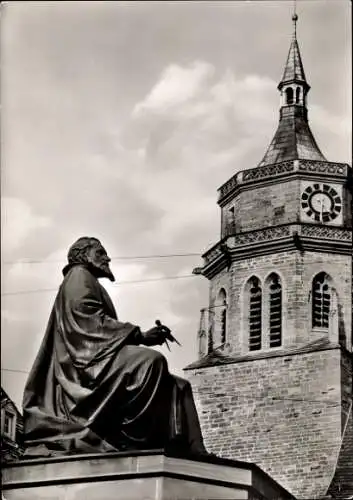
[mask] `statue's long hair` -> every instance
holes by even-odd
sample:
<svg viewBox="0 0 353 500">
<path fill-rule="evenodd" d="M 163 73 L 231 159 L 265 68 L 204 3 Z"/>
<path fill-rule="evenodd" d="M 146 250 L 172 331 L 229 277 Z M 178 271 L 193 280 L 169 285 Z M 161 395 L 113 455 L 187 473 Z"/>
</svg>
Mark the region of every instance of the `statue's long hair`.
<svg viewBox="0 0 353 500">
<path fill-rule="evenodd" d="M 89 250 L 101 242 L 96 238 L 92 237 L 88 237 L 80 237 L 70 248 L 67 256 L 69 264 L 87 263 L 87 254 Z"/>
<path fill-rule="evenodd" d="M 84 236 L 85 237 L 81 237 L 70 247 L 67 255 L 68 263 L 63 270 L 63 274 L 66 275 L 69 270 L 73 265 L 80 264 L 87 264 L 88 262 L 87 256 L 89 250 L 95 246 L 101 243 L 97 238 Z"/>
</svg>

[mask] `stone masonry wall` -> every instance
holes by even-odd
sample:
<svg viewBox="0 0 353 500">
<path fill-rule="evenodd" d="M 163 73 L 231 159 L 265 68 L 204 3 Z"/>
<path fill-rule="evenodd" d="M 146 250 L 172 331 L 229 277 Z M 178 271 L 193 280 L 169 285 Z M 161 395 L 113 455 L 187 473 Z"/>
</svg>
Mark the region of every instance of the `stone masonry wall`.
<svg viewBox="0 0 353 500">
<path fill-rule="evenodd" d="M 210 283 L 210 307 L 214 305 L 220 289 L 224 288 L 227 294 L 228 312 L 227 310 L 228 321 L 227 340 L 230 352 L 238 354 L 246 354 L 248 347 L 248 313 L 244 288 L 248 279 L 254 275 L 260 279 L 263 287 L 268 276 L 273 272 L 278 273 L 282 281 L 283 299 L 283 347 L 298 346 L 315 340 L 327 334 L 331 341 L 336 343 L 340 340 L 349 351 L 352 345 L 351 302 L 351 289 L 352 261 L 350 256 L 315 252 L 306 252 L 302 254 L 295 250 L 251 258 L 233 262 L 229 273 L 225 269 L 212 279 Z M 337 293 L 337 304 L 332 306 L 331 326 L 328 333 L 311 329 L 311 285 L 313 277 L 322 270 L 328 273 L 333 281 L 333 286 Z M 266 304 L 264 304 L 264 319 L 263 323 L 264 337 L 268 336 L 266 329 Z"/>
<path fill-rule="evenodd" d="M 241 362 L 185 371 L 192 385 L 207 449 L 223 457 L 254 462 L 283 486 L 300 499 L 314 499 L 325 495 L 333 476 L 340 448 L 341 430 L 341 351 L 336 349 Z"/>
<path fill-rule="evenodd" d="M 226 226 L 229 221 L 229 209 L 234 206 L 235 222 L 238 231 L 245 231 L 264 228 L 265 227 L 298 221 L 300 205 L 298 201 L 300 198 L 300 183 L 299 179 L 290 179 L 292 180 L 279 181 L 275 184 L 267 186 L 260 186 L 242 191 L 222 209 L 222 223 L 223 221 L 222 235 L 226 229 Z"/>
</svg>

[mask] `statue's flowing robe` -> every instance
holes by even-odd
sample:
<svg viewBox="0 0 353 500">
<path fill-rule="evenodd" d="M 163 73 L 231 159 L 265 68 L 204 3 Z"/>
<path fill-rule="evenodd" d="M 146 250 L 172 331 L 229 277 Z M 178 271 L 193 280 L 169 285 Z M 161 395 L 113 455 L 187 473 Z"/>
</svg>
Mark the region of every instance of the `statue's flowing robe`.
<svg viewBox="0 0 353 500">
<path fill-rule="evenodd" d="M 169 373 L 166 361 L 162 354 L 152 349 L 137 345 L 140 334 L 139 327 L 118 321 L 114 307 L 106 291 L 87 267 L 83 265 L 74 265 L 67 269 L 52 310 L 46 332 L 26 385 L 23 399 L 24 437 L 28 455 L 35 455 L 128 449 L 155 448 L 164 447 L 166 442 L 181 437 L 187 438 L 189 447 L 193 441 L 203 443 L 189 383 Z"/>
</svg>

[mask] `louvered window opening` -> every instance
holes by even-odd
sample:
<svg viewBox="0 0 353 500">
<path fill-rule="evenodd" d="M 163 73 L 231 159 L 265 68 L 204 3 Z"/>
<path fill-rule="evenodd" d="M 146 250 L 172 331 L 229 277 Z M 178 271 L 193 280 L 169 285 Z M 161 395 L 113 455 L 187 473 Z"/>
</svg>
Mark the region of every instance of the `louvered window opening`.
<svg viewBox="0 0 353 500">
<path fill-rule="evenodd" d="M 250 291 L 250 300 L 249 323 L 249 350 L 252 351 L 261 349 L 262 345 L 261 333 L 262 331 L 262 292 L 261 288 L 259 284 L 259 280 L 254 279 L 251 286 Z"/>
<path fill-rule="evenodd" d="M 270 344 L 270 348 L 275 347 L 281 346 L 282 342 L 282 288 L 277 276 L 272 279 L 270 286 L 270 294 L 269 301 L 270 299 L 269 316 Z"/>
<path fill-rule="evenodd" d="M 331 296 L 329 286 L 327 282 L 327 277 L 323 272 L 314 279 L 312 292 L 313 296 L 312 309 L 312 326 L 322 328 L 328 328 L 329 324 L 329 319 Z"/>
</svg>

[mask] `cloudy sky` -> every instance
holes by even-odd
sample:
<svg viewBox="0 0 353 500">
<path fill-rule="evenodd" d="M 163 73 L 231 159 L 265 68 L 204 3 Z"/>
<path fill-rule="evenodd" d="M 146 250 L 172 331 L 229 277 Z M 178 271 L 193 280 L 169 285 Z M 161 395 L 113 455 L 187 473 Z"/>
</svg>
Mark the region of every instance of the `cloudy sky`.
<svg viewBox="0 0 353 500">
<path fill-rule="evenodd" d="M 208 303 L 208 284 L 205 278 L 190 276 L 193 268 L 201 263 L 199 255 L 217 241 L 221 228 L 216 189 L 237 171 L 258 165 L 278 125 L 279 96 L 276 87 L 281 78 L 290 43 L 292 28 L 292 1 L 135 2 L 11 2 L 2 4 L 1 56 L 2 120 L 2 372 L 2 385 L 20 406 L 24 384 L 43 335 L 70 244 L 81 235 L 99 236 L 111 256 L 117 284 L 103 283 L 111 294 L 121 319 L 150 328 L 157 317 L 170 326 L 184 346 L 173 346 L 171 354 L 163 348 L 172 370 L 180 374 L 183 366 L 196 359 L 199 310 Z M 350 2 L 346 0 L 301 0 L 297 1 L 299 44 L 309 85 L 309 118 L 313 133 L 328 161 L 351 162 L 351 47 Z M 171 258 L 174 254 L 197 254 Z"/>
</svg>

